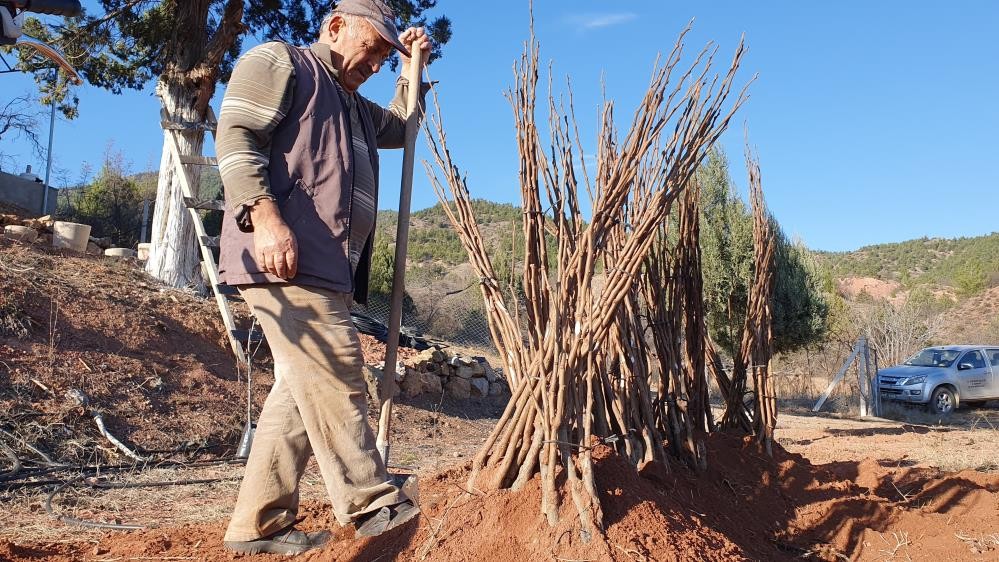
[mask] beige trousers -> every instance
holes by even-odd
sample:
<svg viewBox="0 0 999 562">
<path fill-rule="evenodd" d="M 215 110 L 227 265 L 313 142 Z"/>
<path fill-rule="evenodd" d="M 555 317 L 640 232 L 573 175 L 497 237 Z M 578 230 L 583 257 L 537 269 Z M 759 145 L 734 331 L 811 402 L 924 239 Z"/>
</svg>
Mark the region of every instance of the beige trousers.
<svg viewBox="0 0 999 562">
<path fill-rule="evenodd" d="M 363 514 L 407 499 L 390 481 L 375 446 L 374 434 L 367 422 L 366 387 L 362 372 L 363 357 L 359 337 L 348 313 L 352 295 L 311 287 L 273 284 L 241 287 L 241 293 L 259 321 L 274 358 L 276 380 L 260 414 L 237 502 L 224 541 L 248 541 L 272 534 L 294 523 L 299 510 L 299 483 L 310 455 L 314 454 L 331 499 L 333 514 L 344 526 Z"/>
</svg>

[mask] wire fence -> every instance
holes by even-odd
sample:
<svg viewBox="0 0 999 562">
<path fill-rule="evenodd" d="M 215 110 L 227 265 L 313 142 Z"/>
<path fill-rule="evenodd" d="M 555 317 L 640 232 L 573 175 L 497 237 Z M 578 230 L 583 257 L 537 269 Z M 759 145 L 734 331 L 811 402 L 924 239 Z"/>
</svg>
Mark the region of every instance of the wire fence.
<svg viewBox="0 0 999 562">
<path fill-rule="evenodd" d="M 410 290 L 404 303 L 402 322 L 403 331 L 445 344 L 486 351 L 495 351 L 482 300 L 477 286 L 473 285 L 460 290 L 451 290 L 430 286 Z M 390 313 L 390 297 L 386 295 L 372 295 L 366 308 L 355 304 L 355 311 L 365 314 L 387 325 Z"/>
</svg>

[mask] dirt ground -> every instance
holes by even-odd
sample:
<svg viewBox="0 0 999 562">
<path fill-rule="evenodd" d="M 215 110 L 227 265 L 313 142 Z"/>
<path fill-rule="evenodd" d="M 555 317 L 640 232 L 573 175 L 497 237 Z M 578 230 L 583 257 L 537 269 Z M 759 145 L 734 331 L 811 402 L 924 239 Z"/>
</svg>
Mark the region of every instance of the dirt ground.
<svg viewBox="0 0 999 562">
<path fill-rule="evenodd" d="M 349 529 L 337 529 L 335 541 L 302 560 L 773 560 L 999 560 L 999 407 L 963 411 L 942 425 L 911 412 L 913 421 L 860 420 L 788 410 L 780 415 L 774 459 L 740 436 L 719 434 L 709 439 L 709 470 L 700 474 L 679 463 L 644 466 L 638 474 L 607 449 L 598 450 L 597 481 L 604 511 L 606 541 L 579 542 L 571 501 L 564 502 L 560 524 L 552 528 L 540 517 L 538 481 L 517 492 L 491 490 L 484 475 L 471 487 L 467 481 L 468 464 L 505 406 L 502 398 L 456 401 L 440 396 L 425 396 L 400 403 L 394 413 L 392 471 L 418 474 L 424 517 L 385 537 L 355 541 Z M 0 241 L 0 443 L 20 455 L 25 471 L 44 469 L 46 459 L 93 467 L 88 473 L 37 473 L 33 485 L 0 485 L 0 560 L 94 561 L 270 559 L 266 557 L 237 557 L 222 550 L 221 538 L 243 468 L 230 460 L 245 417 L 246 374 L 234 370 L 213 304 L 187 292 L 160 288 L 132 264 L 77 256 Z M 335 528 L 321 478 L 311 464 L 303 481 L 303 529 Z M 112 434 L 154 460 L 136 468 L 96 430 L 91 410 L 99 409 Z M 258 408 L 271 382 L 264 359 L 255 374 L 252 395 Z M 92 523 L 135 524 L 143 529 L 124 531 L 81 527 L 68 518 Z M 369 362 L 379 359 L 379 343 L 364 340 Z M 86 407 L 66 396 L 75 389 L 90 398 Z M 84 478 L 54 494 L 55 486 L 78 474 Z M 14 469 L 6 456 L 0 456 L 0 478 Z"/>
</svg>

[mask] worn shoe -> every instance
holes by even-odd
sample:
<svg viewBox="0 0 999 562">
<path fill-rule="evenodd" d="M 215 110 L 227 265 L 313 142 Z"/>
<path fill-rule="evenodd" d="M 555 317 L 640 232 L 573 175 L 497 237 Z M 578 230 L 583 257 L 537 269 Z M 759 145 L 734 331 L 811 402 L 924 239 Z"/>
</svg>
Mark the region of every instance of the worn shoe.
<svg viewBox="0 0 999 562">
<path fill-rule="evenodd" d="M 356 536 L 376 536 L 403 524 L 419 515 L 421 509 L 414 503 L 408 500 L 391 506 L 383 507 L 377 511 L 362 515 L 355 523 L 356 529 Z"/>
<path fill-rule="evenodd" d="M 328 531 L 306 532 L 297 530 L 292 526 L 269 536 L 249 541 L 225 541 L 224 546 L 232 552 L 244 554 L 257 554 L 264 553 L 290 555 L 296 555 L 321 546 L 327 542 L 332 534 Z"/>
</svg>

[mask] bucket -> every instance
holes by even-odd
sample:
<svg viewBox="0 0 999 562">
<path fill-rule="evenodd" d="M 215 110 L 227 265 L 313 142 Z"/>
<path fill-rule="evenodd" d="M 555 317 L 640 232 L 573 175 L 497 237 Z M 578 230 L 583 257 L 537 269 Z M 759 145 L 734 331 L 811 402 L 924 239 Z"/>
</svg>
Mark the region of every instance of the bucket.
<svg viewBox="0 0 999 562">
<path fill-rule="evenodd" d="M 122 259 L 135 258 L 137 257 L 137 252 L 129 248 L 109 248 L 104 251 L 104 255 L 107 257 Z"/>
<path fill-rule="evenodd" d="M 87 249 L 91 230 L 91 226 L 82 224 L 60 221 L 56 221 L 53 225 L 53 247 L 58 248 L 65 248 L 77 252 L 84 253 Z"/>
<path fill-rule="evenodd" d="M 4 228 L 4 238 L 26 243 L 32 243 L 37 239 L 38 233 L 33 229 L 28 227 L 17 225 L 9 225 Z"/>
<path fill-rule="evenodd" d="M 137 259 L 141 261 L 147 261 L 149 258 L 151 243 L 139 243 L 137 253 Z"/>
<path fill-rule="evenodd" d="M 256 428 L 256 424 L 249 421 L 247 421 L 244 428 L 236 454 L 236 458 L 248 458 Z"/>
</svg>

